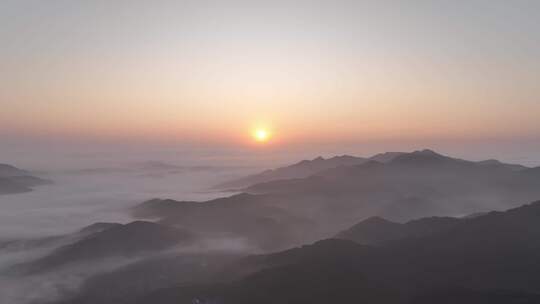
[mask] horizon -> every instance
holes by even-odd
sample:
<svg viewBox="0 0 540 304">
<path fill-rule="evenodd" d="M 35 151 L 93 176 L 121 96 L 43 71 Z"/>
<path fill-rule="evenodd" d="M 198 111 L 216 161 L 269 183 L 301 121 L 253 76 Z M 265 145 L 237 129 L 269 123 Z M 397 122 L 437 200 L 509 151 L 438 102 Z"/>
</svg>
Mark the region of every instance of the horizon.
<svg viewBox="0 0 540 304">
<path fill-rule="evenodd" d="M 12 151 L 4 148 L 1 162 L 34 171 L 51 172 L 66 170 L 75 170 L 106 167 L 120 167 L 146 163 L 155 161 L 183 167 L 203 166 L 249 168 L 254 172 L 258 170 L 287 166 L 305 160 L 311 160 L 321 157 L 325 159 L 342 156 L 350 156 L 368 158 L 380 153 L 393 152 L 403 152 L 407 153 L 425 150 L 431 150 L 442 155 L 472 161 L 497 160 L 509 164 L 517 164 L 532 168 L 540 167 L 540 158 L 535 154 L 524 153 L 519 149 L 498 150 L 494 153 L 493 148 L 498 148 L 497 144 L 492 144 L 472 152 L 465 148 L 454 149 L 450 146 L 444 146 L 437 148 L 425 146 L 410 146 L 397 144 L 388 146 L 382 145 L 370 148 L 354 146 L 345 149 L 325 146 L 308 149 L 304 147 L 256 150 L 246 149 L 229 149 L 225 148 L 217 150 L 213 147 L 183 147 L 179 146 L 152 148 L 131 145 L 125 146 L 112 145 L 102 146 L 88 145 L 84 147 L 76 146 L 66 149 L 66 146 L 54 145 L 45 150 L 41 144 L 39 151 L 33 151 L 26 146 Z"/>
</svg>

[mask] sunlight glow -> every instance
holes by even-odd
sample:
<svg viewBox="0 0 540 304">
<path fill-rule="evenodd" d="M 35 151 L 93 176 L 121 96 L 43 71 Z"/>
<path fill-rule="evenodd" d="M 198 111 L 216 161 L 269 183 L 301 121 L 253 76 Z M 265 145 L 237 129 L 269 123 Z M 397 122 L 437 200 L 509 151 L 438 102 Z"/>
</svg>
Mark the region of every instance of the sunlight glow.
<svg viewBox="0 0 540 304">
<path fill-rule="evenodd" d="M 262 128 L 258 128 L 253 131 L 253 138 L 258 142 L 265 142 L 269 140 L 270 136 L 270 134 L 268 130 Z"/>
</svg>

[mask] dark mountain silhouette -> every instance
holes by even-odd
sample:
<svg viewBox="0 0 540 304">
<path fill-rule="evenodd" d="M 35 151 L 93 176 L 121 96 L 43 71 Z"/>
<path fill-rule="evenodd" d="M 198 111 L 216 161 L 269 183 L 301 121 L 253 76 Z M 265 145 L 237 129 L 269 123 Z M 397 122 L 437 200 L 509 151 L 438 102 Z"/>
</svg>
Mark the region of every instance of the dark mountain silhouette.
<svg viewBox="0 0 540 304">
<path fill-rule="evenodd" d="M 320 241 L 310 245 L 273 254 L 250 257 L 234 264 L 229 268 L 241 273 L 242 266 L 251 269 L 242 279 L 216 284 L 200 284 L 196 286 L 179 286 L 158 290 L 138 299 L 135 303 L 238 303 L 390 303 L 394 304 L 455 303 L 537 303 L 540 296 L 540 265 L 537 260 L 540 255 L 540 201 L 532 204 L 502 212 L 493 212 L 476 218 L 456 221 L 454 226 L 425 236 L 410 238 L 397 242 L 391 242 L 375 247 L 362 245 L 346 240 L 331 239 Z"/>
<path fill-rule="evenodd" d="M 280 180 L 305 178 L 322 172 L 329 169 L 345 166 L 353 166 L 363 164 L 371 160 L 381 163 L 388 163 L 400 157 L 402 161 L 414 158 L 418 161 L 422 160 L 427 161 L 428 158 L 439 158 L 443 156 L 428 149 L 420 151 L 416 151 L 411 153 L 403 152 L 388 152 L 380 153 L 368 158 L 346 155 L 327 158 L 318 157 L 312 160 L 304 160 L 292 165 L 269 170 L 242 178 L 217 185 L 215 188 L 231 190 L 245 188 L 257 184 Z M 510 164 L 506 164 L 493 159 L 477 162 L 468 162 L 493 167 L 499 167 L 515 171 L 525 170 L 527 167 L 520 165 Z M 449 160 L 458 161 L 460 159 L 449 158 Z"/>
<path fill-rule="evenodd" d="M 343 155 L 326 159 L 321 157 L 318 157 L 312 160 L 304 160 L 295 164 L 288 166 L 270 170 L 243 178 L 218 185 L 216 188 L 225 189 L 237 189 L 244 188 L 251 185 L 275 180 L 301 178 L 307 177 L 324 170 L 341 166 L 348 166 L 361 164 L 367 162 L 366 158 Z"/>
<path fill-rule="evenodd" d="M 409 303 L 414 304 L 430 304 L 434 303 L 443 304 L 512 304 L 531 304 L 540 303 L 540 294 L 530 293 L 517 291 L 497 290 L 492 290 L 488 291 L 482 290 L 475 290 L 460 288 L 453 288 L 455 289 L 442 290 L 419 296 L 411 300 Z"/>
<path fill-rule="evenodd" d="M 528 169 L 522 171 L 524 175 L 531 177 L 536 178 L 540 177 L 540 167 L 537 167 Z"/>
<path fill-rule="evenodd" d="M 5 164 L 0 164 L 0 177 L 8 177 L 21 176 L 30 175 L 30 173 L 26 171 L 22 170 L 11 165 Z"/>
<path fill-rule="evenodd" d="M 493 159 L 488 159 L 490 160 L 486 160 L 477 162 L 477 164 L 481 165 L 492 166 L 498 166 L 506 168 L 511 170 L 518 171 L 525 170 L 529 168 L 527 167 L 522 165 L 516 164 L 509 164 L 503 163 L 497 160 Z"/>
<path fill-rule="evenodd" d="M 429 150 L 422 150 L 398 155 L 388 163 L 383 163 L 372 161 L 357 166 L 343 166 L 327 170 L 306 178 L 300 179 L 273 181 L 254 185 L 246 189 L 246 192 L 254 194 L 274 194 L 295 196 L 296 202 L 303 202 L 298 196 L 331 198 L 335 214 L 342 207 L 349 214 L 379 215 L 400 221 L 431 215 L 462 215 L 497 208 L 511 207 L 507 202 L 518 201 L 530 201 L 539 196 L 540 177 L 527 172 L 533 169 L 517 171 L 498 164 L 488 165 L 444 156 Z"/>
<path fill-rule="evenodd" d="M 149 222 L 140 221 L 136 221 L 125 225 L 107 224 L 92 225 L 80 231 L 89 235 L 73 243 L 58 248 L 48 255 L 35 261 L 25 264 L 18 265 L 15 270 L 25 273 L 33 273 L 53 270 L 58 267 L 78 262 L 84 262 L 114 257 L 135 257 L 140 254 L 164 250 L 182 243 L 187 244 L 193 240 L 193 235 L 183 230 L 169 227 Z M 92 229 L 96 233 L 89 233 Z"/>
<path fill-rule="evenodd" d="M 239 194 L 230 197 L 217 199 L 202 203 L 196 202 L 153 199 L 137 206 L 132 209 L 132 214 L 139 218 L 158 218 L 160 223 L 194 231 L 209 237 L 241 237 L 246 239 L 253 245 L 265 250 L 274 250 L 287 248 L 294 244 L 300 244 L 302 240 L 309 239 L 317 229 L 317 225 L 308 219 L 294 214 L 272 204 L 276 198 L 262 195 Z"/>
<path fill-rule="evenodd" d="M 30 187 L 12 180 L 11 178 L 0 178 L 0 195 L 3 194 L 12 194 L 28 192 L 32 190 Z"/>
<path fill-rule="evenodd" d="M 245 193 L 206 202 L 180 202 L 172 200 L 150 200 L 133 209 L 134 215 L 140 218 L 157 218 L 161 223 L 210 234 L 226 234 L 245 238 L 265 251 L 280 250 L 308 242 L 330 237 L 371 216 L 381 216 L 395 222 L 401 222 L 428 216 L 461 216 L 496 209 L 500 210 L 515 206 L 517 202 L 534 200 L 540 196 L 540 177 L 530 172 L 535 169 L 516 170 L 496 163 L 490 164 L 474 162 L 445 156 L 430 150 L 423 150 L 410 153 L 393 154 L 393 159 L 386 163 L 370 160 L 357 165 L 334 167 L 304 178 L 276 180 L 253 185 L 245 189 Z"/>
<path fill-rule="evenodd" d="M 97 223 L 92 224 L 82 228 L 78 231 L 78 234 L 87 235 L 89 235 L 101 232 L 109 229 L 119 227 L 123 225 L 118 223 L 101 222 L 97 222 Z"/>
<path fill-rule="evenodd" d="M 391 161 L 395 158 L 401 155 L 406 154 L 406 152 L 383 152 L 385 153 L 380 153 L 370 157 L 370 161 L 371 160 L 383 163 L 387 163 Z"/>
<path fill-rule="evenodd" d="M 432 235 L 451 229 L 466 219 L 446 217 L 436 217 L 424 218 L 407 222 L 403 224 L 389 221 L 379 217 L 371 217 L 336 235 L 337 239 L 345 239 L 354 241 L 358 243 L 369 245 L 379 245 L 391 241 L 403 240 L 410 238 L 417 238 Z"/>
<path fill-rule="evenodd" d="M 437 153 L 432 150 L 426 149 L 422 150 L 416 151 L 409 153 L 404 153 L 393 158 L 390 162 L 394 164 L 411 165 L 434 165 L 432 164 L 440 165 L 445 164 L 452 165 L 456 165 L 460 163 L 474 163 L 471 162 L 442 155 Z"/>
<path fill-rule="evenodd" d="M 0 194 L 9 194 L 22 193 L 31 191 L 33 187 L 41 185 L 49 184 L 52 182 L 47 180 L 32 176 L 26 171 L 7 164 L 0 164 Z"/>
</svg>

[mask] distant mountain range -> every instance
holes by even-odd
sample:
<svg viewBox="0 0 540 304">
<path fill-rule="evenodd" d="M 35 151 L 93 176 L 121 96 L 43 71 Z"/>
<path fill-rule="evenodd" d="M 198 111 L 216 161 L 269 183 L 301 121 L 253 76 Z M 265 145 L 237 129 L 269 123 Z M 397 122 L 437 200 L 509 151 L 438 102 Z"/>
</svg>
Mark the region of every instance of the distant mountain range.
<svg viewBox="0 0 540 304">
<path fill-rule="evenodd" d="M 393 221 L 401 222 L 428 216 L 461 216 L 495 209 L 499 210 L 515 206 L 521 201 L 531 201 L 540 197 L 540 178 L 535 169 L 504 164 L 496 161 L 476 162 L 448 157 L 429 150 L 422 150 L 409 153 L 383 153 L 373 157 L 387 162 L 357 158 L 343 157 L 306 161 L 261 175 L 267 178 L 277 172 L 290 172 L 316 172 L 306 177 L 274 180 L 249 186 L 241 194 L 205 202 L 180 202 L 172 200 L 151 200 L 133 209 L 135 217 L 157 219 L 164 224 L 177 226 L 189 230 L 221 235 L 225 233 L 246 238 L 264 250 L 278 250 L 332 236 L 360 220 L 373 216 L 380 216 Z"/>
<path fill-rule="evenodd" d="M 217 185 L 215 188 L 220 189 L 240 189 L 255 184 L 267 182 L 275 180 L 301 178 L 309 176 L 325 170 L 341 166 L 351 166 L 365 163 L 368 159 L 360 157 L 357 157 L 346 155 L 327 158 L 318 157 L 312 160 L 304 160 L 292 165 L 275 169 L 267 170 L 260 173 Z"/>
<path fill-rule="evenodd" d="M 50 184 L 50 181 L 33 176 L 28 172 L 7 164 L 0 164 L 0 194 L 9 194 L 22 193 L 31 191 L 33 187 L 41 185 Z"/>
<path fill-rule="evenodd" d="M 360 165 L 370 161 L 374 161 L 382 163 L 388 163 L 401 156 L 411 154 L 406 152 L 383 152 L 367 158 L 347 155 L 337 156 L 329 158 L 318 157 L 312 160 L 304 160 L 289 166 L 263 171 L 263 172 L 217 185 L 215 188 L 220 189 L 242 189 L 257 184 L 277 180 L 303 178 L 322 172 L 326 170 L 343 166 L 349 166 Z M 476 163 L 480 165 L 504 167 L 504 168 L 517 171 L 528 169 L 524 165 L 506 164 L 496 160 L 492 159 L 478 162 Z M 422 153 L 425 154 L 436 153 L 430 150 L 412 152 L 416 154 Z"/>
</svg>

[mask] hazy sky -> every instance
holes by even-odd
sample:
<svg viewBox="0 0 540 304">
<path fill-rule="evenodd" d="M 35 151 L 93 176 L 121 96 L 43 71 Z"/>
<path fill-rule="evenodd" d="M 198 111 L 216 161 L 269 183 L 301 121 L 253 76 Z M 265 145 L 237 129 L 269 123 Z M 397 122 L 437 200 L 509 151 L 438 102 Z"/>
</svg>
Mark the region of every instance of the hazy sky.
<svg viewBox="0 0 540 304">
<path fill-rule="evenodd" d="M 213 145 L 245 145 L 254 126 L 263 125 L 272 130 L 274 144 L 354 143 L 380 140 L 429 143 L 431 139 L 438 142 L 510 141 L 534 146 L 540 139 L 540 1 L 217 1 L 53 1 L 0 0 L 0 138 L 66 138 L 110 140 L 198 142 Z"/>
</svg>

